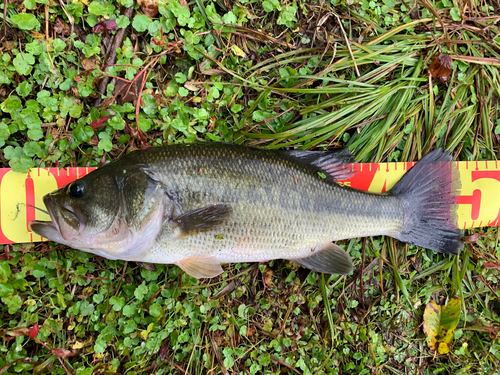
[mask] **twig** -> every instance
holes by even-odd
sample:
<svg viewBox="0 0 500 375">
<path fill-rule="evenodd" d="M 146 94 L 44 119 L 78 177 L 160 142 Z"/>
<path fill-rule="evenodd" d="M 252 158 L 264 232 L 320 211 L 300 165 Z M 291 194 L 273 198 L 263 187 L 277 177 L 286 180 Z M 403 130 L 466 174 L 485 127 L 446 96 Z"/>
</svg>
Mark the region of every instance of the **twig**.
<svg viewBox="0 0 500 375">
<path fill-rule="evenodd" d="M 4 33 L 3 37 L 6 41 L 7 35 L 7 21 L 6 23 L 7 14 L 8 0 L 4 0 L 3 20 L 3 27 Z"/>
<path fill-rule="evenodd" d="M 365 308 L 364 293 L 363 288 L 364 290 L 363 277 L 363 272 L 365 261 L 365 255 L 367 240 L 366 236 L 363 240 L 362 251 L 362 260 L 360 274 L 360 287 L 361 305 L 364 310 Z"/>
<path fill-rule="evenodd" d="M 120 278 L 119 284 L 117 290 L 115 294 L 115 298 L 118 295 L 121 285 L 123 281 L 123 279 L 125 275 L 128 264 L 127 260 L 124 264 L 124 266 L 122 274 Z"/>
<path fill-rule="evenodd" d="M 70 23 L 71 27 L 70 32 L 70 36 L 73 34 L 74 30 L 74 17 L 70 14 L 67 11 L 62 0 L 59 0 L 60 5 L 68 19 L 68 20 Z M 71 38 L 70 41 L 72 40 Z"/>
<path fill-rule="evenodd" d="M 351 57 L 353 61 L 354 69 L 355 67 L 356 74 L 358 78 L 360 77 L 360 73 L 356 63 L 355 60 L 353 53 L 350 46 L 350 42 L 347 37 L 347 34 L 346 34 L 341 21 L 338 15 L 336 13 L 335 16 L 337 19 L 339 24 L 345 41 Z"/>
<path fill-rule="evenodd" d="M 183 369 L 178 365 L 174 362 L 172 358 L 168 358 L 167 356 L 166 360 L 170 362 L 170 364 L 178 370 L 182 372 L 180 373 L 187 375 L 191 375 L 190 373 Z"/>
<path fill-rule="evenodd" d="M 279 364 L 295 372 L 296 373 L 301 374 L 301 372 L 287 363 L 273 355 L 270 355 L 270 358 Z"/>
<path fill-rule="evenodd" d="M 118 47 L 119 49 L 124 39 L 126 28 L 121 28 L 123 29 L 118 30 L 115 35 L 114 40 L 111 46 L 111 52 L 105 64 L 106 67 L 105 70 L 107 72 L 109 66 L 113 66 L 116 61 Z M 95 105 L 96 107 L 100 105 L 102 101 L 102 97 L 106 94 L 106 89 L 109 82 L 110 78 L 109 76 L 105 76 L 102 80 L 99 87 L 99 92 L 101 95 L 101 97 L 96 100 Z M 131 7 L 126 9 L 124 16 L 130 19 L 132 15 L 133 11 L 133 7 Z"/>
<path fill-rule="evenodd" d="M 54 73 L 55 74 L 57 74 L 57 71 L 49 52 L 49 6 L 45 4 L 45 29 L 46 47 L 47 55 L 51 63 Z"/>
</svg>

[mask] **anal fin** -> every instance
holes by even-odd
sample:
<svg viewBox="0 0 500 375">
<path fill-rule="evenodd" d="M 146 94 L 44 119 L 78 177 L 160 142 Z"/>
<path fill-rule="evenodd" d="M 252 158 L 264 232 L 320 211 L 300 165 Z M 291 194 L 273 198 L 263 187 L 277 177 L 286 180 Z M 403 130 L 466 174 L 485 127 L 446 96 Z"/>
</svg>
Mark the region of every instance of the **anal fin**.
<svg viewBox="0 0 500 375">
<path fill-rule="evenodd" d="M 348 275 L 352 270 L 352 264 L 351 257 L 339 246 L 332 243 L 328 243 L 322 248 L 315 251 L 312 256 L 298 259 L 291 259 L 300 265 L 315 271 L 328 274 Z"/>
<path fill-rule="evenodd" d="M 203 278 L 211 278 L 217 276 L 223 272 L 222 268 L 219 261 L 213 257 L 201 257 L 199 258 L 190 258 L 182 260 L 176 263 L 183 271 L 189 274 L 189 275 L 198 279 Z"/>
</svg>

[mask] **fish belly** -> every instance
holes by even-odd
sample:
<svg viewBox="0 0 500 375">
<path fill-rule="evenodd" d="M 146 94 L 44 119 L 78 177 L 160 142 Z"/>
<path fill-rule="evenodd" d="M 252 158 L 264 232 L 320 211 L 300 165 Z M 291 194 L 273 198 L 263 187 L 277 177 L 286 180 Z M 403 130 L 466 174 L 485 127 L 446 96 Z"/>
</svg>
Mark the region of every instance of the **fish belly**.
<svg viewBox="0 0 500 375">
<path fill-rule="evenodd" d="M 328 186 L 330 199 L 326 199 L 325 195 L 319 193 L 314 199 L 307 194 L 288 192 L 286 205 L 276 204 L 276 199 L 262 195 L 258 201 L 250 197 L 254 194 L 248 192 L 245 199 L 220 199 L 222 204 L 232 200 L 234 211 L 232 217 L 223 226 L 212 231 L 182 238 L 165 235 L 158 238 L 154 247 L 140 260 L 159 263 L 174 263 L 184 259 L 193 258 L 215 257 L 220 263 L 257 262 L 275 259 L 297 259 L 307 257 L 331 241 L 374 235 L 394 235 L 398 233 L 403 224 L 403 210 L 397 197 L 372 195 L 356 191 Z"/>
</svg>

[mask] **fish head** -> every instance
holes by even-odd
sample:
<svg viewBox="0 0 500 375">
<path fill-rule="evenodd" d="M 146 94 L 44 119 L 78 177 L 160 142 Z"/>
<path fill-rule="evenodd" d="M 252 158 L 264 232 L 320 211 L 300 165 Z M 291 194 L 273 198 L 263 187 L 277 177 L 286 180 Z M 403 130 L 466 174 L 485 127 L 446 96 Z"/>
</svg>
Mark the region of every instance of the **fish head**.
<svg viewBox="0 0 500 375">
<path fill-rule="evenodd" d="M 130 172 L 124 169 L 121 174 L 109 168 L 103 167 L 45 196 L 43 200 L 52 221 L 31 221 L 30 229 L 44 238 L 111 259 L 133 260 L 140 253 L 150 248 L 160 230 L 163 219 L 163 194 L 155 183 L 146 174 Z"/>
</svg>

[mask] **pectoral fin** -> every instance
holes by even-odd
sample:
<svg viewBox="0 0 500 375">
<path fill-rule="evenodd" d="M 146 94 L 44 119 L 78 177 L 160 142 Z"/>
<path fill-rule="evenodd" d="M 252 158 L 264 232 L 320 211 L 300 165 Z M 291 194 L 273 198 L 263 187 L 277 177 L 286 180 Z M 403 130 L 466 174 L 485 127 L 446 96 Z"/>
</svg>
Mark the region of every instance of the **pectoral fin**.
<svg viewBox="0 0 500 375">
<path fill-rule="evenodd" d="M 181 261 L 176 263 L 183 271 L 194 277 L 198 279 L 203 278 L 211 278 L 217 276 L 223 272 L 223 270 L 219 262 L 213 257 L 206 257 L 204 258 L 193 258 L 185 259 Z"/>
<path fill-rule="evenodd" d="M 350 257 L 342 248 L 337 245 L 332 243 L 328 243 L 321 249 L 314 251 L 312 255 L 308 257 L 299 259 L 291 259 L 300 265 L 315 271 L 328 274 L 333 274 L 348 275 L 352 270 L 352 262 Z"/>
<path fill-rule="evenodd" d="M 221 227 L 229 218 L 233 213 L 231 206 L 224 204 L 219 204 L 210 206 L 188 212 L 173 219 L 173 222 L 177 224 L 181 230 L 181 237 L 183 237 L 209 231 L 215 230 Z"/>
</svg>

